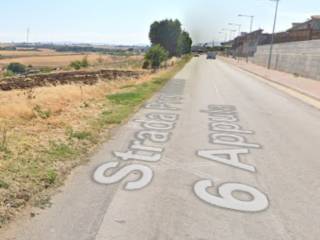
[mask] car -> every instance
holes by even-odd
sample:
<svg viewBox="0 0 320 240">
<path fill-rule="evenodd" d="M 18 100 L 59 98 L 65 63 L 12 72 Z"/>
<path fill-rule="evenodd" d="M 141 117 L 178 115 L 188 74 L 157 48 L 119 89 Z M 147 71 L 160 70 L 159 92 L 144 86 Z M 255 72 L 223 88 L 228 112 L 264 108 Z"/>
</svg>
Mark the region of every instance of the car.
<svg viewBox="0 0 320 240">
<path fill-rule="evenodd" d="M 216 53 L 214 52 L 208 52 L 207 55 L 207 59 L 216 59 Z"/>
</svg>

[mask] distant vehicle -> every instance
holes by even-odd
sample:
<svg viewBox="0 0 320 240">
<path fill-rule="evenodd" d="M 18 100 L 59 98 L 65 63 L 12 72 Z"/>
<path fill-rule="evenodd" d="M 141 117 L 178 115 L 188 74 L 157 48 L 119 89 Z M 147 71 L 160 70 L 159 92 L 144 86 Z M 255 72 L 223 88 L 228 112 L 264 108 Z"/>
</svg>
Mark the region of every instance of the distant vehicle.
<svg viewBox="0 0 320 240">
<path fill-rule="evenodd" d="M 207 55 L 207 59 L 216 59 L 216 53 L 214 52 L 208 52 Z"/>
<path fill-rule="evenodd" d="M 199 57 L 201 55 L 199 53 L 195 53 L 194 56 L 195 57 Z"/>
</svg>

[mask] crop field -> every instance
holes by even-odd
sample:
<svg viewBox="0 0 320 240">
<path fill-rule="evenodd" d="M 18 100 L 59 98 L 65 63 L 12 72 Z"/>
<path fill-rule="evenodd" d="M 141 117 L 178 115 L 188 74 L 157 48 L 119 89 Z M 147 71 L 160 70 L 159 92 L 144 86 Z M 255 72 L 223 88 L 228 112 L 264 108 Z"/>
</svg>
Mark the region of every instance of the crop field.
<svg viewBox="0 0 320 240">
<path fill-rule="evenodd" d="M 28 50 L 26 50 L 28 49 L 19 49 L 15 50 L 0 50 L 0 57 L 3 58 L 10 58 L 19 57 L 38 56 L 44 56 L 61 55 L 69 55 L 71 54 L 67 52 L 65 53 L 57 52 L 53 50 L 49 49 Z"/>
<path fill-rule="evenodd" d="M 54 55 L 33 56 L 33 55 L 25 57 L 20 57 L 10 58 L 0 59 L 0 68 L 5 66 L 12 62 L 17 62 L 21 63 L 25 65 L 31 65 L 34 67 L 62 67 L 67 66 L 70 62 L 83 59 L 84 57 L 88 57 L 88 60 L 92 62 L 98 61 L 98 59 L 102 59 L 104 61 L 112 61 L 112 58 L 108 56 L 102 56 L 98 54 L 68 54 L 70 55 L 65 54 L 61 55 L 53 54 Z"/>
<path fill-rule="evenodd" d="M 44 68 L 44 67 L 53 68 L 66 68 L 71 62 L 76 61 L 81 61 L 85 56 L 92 65 L 104 65 L 103 67 L 107 67 L 106 65 L 109 65 L 109 67 L 128 67 L 129 65 L 133 65 L 139 61 L 139 64 L 142 63 L 143 56 L 136 55 L 128 56 L 114 56 L 105 54 L 95 53 L 58 52 L 48 49 L 30 50 L 21 50 L 16 51 L 12 50 L 0 50 L 0 71 L 9 64 L 13 62 L 17 62 L 28 66 Z"/>
</svg>

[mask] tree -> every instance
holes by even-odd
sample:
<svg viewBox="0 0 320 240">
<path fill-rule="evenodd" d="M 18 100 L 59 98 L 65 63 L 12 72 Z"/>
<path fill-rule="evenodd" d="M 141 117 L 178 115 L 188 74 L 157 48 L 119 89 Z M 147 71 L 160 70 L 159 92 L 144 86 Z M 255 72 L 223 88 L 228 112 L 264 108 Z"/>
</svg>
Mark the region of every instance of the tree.
<svg viewBox="0 0 320 240">
<path fill-rule="evenodd" d="M 7 71 L 9 71 L 13 73 L 18 74 L 25 73 L 26 71 L 26 66 L 20 63 L 10 63 L 7 67 Z"/>
<path fill-rule="evenodd" d="M 184 31 L 180 34 L 178 41 L 177 48 L 178 46 L 178 51 L 179 55 L 187 54 L 191 52 L 192 40 L 188 32 Z"/>
<path fill-rule="evenodd" d="M 157 21 L 152 24 L 150 28 L 149 37 L 152 44 L 153 45 L 159 44 L 160 45 L 165 49 L 168 51 L 170 56 L 173 56 L 177 54 L 177 46 L 178 40 L 182 30 L 181 29 L 181 24 L 179 20 L 171 20 L 166 19 L 168 20 L 163 20 L 159 22 Z"/>
<path fill-rule="evenodd" d="M 153 69 L 154 68 L 159 68 L 162 62 L 168 59 L 169 53 L 162 47 L 158 44 L 156 44 L 149 49 L 145 55 L 145 61 L 149 62 Z"/>
</svg>

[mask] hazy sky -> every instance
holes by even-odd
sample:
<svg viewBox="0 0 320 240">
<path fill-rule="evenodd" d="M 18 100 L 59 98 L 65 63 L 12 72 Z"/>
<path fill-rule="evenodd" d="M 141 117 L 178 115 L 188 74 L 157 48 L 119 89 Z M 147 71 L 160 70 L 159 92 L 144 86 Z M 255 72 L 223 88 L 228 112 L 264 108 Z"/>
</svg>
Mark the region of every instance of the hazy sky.
<svg viewBox="0 0 320 240">
<path fill-rule="evenodd" d="M 243 24 L 242 30 L 246 32 L 249 28 L 249 19 L 236 17 L 239 13 L 255 15 L 254 29 L 261 28 L 271 32 L 275 3 L 269 0 L 160 0 L 156 1 L 146 0 L 56 0 L 49 1 L 41 0 L 0 0 L 0 42 L 25 41 L 26 37 L 26 29 L 30 27 L 30 42 L 40 41 L 53 42 L 64 41 L 121 44 L 144 44 L 149 43 L 148 36 L 149 26 L 153 21 L 168 18 L 177 18 L 181 20 L 185 29 L 191 33 L 195 41 L 223 40 L 224 35 L 219 33 L 222 28 L 235 28 L 227 24 L 231 22 Z M 320 15 L 320 0 L 281 0 L 280 4 L 277 30 L 284 30 L 291 26 L 292 22 L 304 21 L 312 15 Z"/>
</svg>

